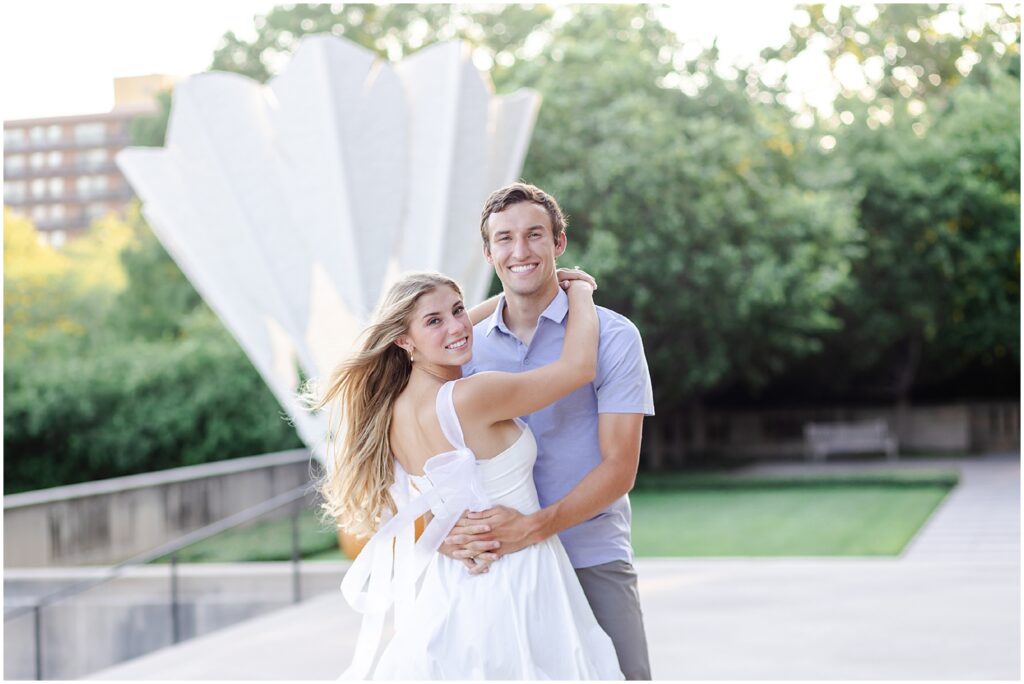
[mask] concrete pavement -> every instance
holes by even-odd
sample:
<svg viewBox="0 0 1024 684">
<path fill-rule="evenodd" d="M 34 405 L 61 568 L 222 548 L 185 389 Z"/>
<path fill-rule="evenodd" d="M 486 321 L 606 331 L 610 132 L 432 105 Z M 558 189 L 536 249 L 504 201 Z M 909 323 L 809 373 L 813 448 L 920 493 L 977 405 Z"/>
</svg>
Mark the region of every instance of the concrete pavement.
<svg viewBox="0 0 1024 684">
<path fill-rule="evenodd" d="M 899 559 L 639 559 L 637 565 L 655 679 L 1020 679 L 1019 458 L 1011 455 L 978 460 L 901 462 L 898 467 L 956 467 L 963 473 L 961 483 Z M 334 679 L 351 658 L 358 618 L 335 592 L 97 673 L 92 679 Z M 858 469 L 886 467 L 877 463 L 759 466 L 755 471 L 821 467 Z"/>
</svg>

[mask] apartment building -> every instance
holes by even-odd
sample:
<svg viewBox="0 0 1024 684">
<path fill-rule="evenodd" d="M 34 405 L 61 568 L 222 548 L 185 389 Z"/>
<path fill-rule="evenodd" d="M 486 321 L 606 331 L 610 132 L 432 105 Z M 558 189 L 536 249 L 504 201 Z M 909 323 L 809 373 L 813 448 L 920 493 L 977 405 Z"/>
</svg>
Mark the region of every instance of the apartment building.
<svg viewBox="0 0 1024 684">
<path fill-rule="evenodd" d="M 130 144 L 130 124 L 136 118 L 157 112 L 156 93 L 173 86 L 173 79 L 163 75 L 115 78 L 115 106 L 111 111 L 104 113 L 4 121 L 4 203 L 13 213 L 29 217 L 45 241 L 58 247 L 85 231 L 92 221 L 111 212 L 123 213 L 134 194 L 114 162 L 116 153 Z"/>
</svg>

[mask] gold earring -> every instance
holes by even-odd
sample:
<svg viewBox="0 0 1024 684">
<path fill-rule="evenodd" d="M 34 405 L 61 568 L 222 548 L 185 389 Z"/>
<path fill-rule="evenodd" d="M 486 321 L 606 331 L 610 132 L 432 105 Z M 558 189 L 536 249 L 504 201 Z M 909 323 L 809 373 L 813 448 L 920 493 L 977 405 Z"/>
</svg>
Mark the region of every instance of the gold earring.
<svg viewBox="0 0 1024 684">
<path fill-rule="evenodd" d="M 414 363 L 414 356 L 413 351 L 410 350 L 409 353 L 409 359 L 410 363 Z"/>
</svg>

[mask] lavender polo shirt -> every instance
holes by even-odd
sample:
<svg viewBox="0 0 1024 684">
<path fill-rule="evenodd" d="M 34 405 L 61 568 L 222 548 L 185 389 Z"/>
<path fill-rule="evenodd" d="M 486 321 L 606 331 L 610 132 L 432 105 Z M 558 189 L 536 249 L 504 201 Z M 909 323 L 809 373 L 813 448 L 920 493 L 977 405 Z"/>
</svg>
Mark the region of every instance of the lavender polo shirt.
<svg viewBox="0 0 1024 684">
<path fill-rule="evenodd" d="M 639 332 L 630 320 L 599 305 L 597 309 L 600 326 L 597 373 L 594 381 L 542 410 L 523 417 L 535 435 L 538 447 L 534 476 L 541 506 L 545 507 L 561 499 L 601 462 L 598 434 L 598 413 L 621 413 L 654 414 L 652 386 Z M 568 297 L 560 288 L 555 298 L 542 314 L 530 346 L 525 345 L 507 328 L 502 315 L 505 303 L 503 295 L 494 314 L 474 327 L 473 359 L 463 369 L 466 376 L 483 371 L 519 372 L 534 369 L 557 360 L 561 354 L 568 314 Z M 628 495 L 624 495 L 594 517 L 561 532 L 559 536 L 575 568 L 583 568 L 618 560 L 633 561 L 630 537 L 631 510 Z"/>
</svg>

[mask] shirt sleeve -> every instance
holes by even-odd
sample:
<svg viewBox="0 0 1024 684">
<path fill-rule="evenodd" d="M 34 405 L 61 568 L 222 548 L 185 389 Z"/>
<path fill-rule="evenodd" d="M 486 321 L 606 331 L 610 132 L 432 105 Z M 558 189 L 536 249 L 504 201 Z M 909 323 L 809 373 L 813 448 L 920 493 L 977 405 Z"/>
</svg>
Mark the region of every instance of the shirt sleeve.
<svg viewBox="0 0 1024 684">
<path fill-rule="evenodd" d="M 602 322 L 597 374 L 594 384 L 597 396 L 598 413 L 635 413 L 654 416 L 653 389 L 639 331 L 627 318 L 622 320 L 607 319 Z"/>
</svg>

